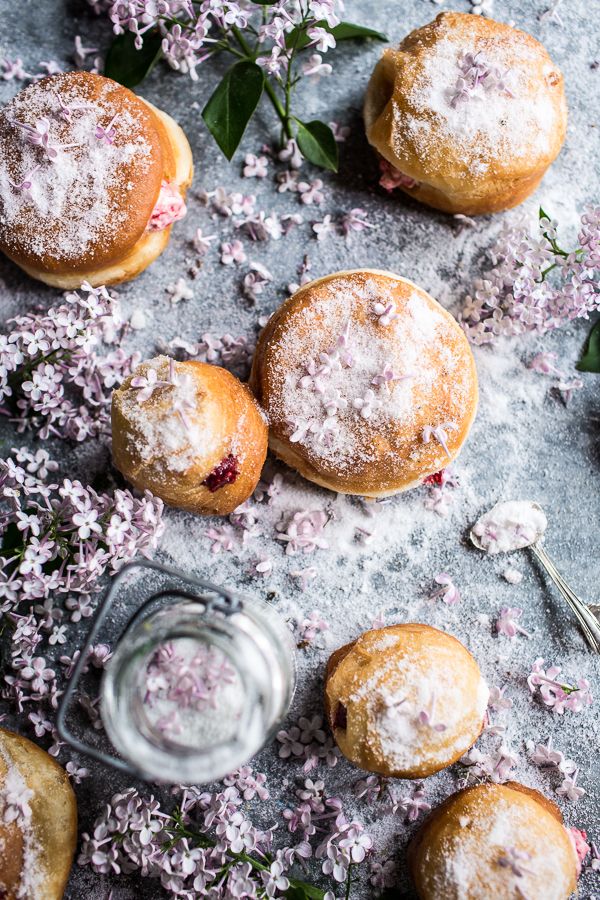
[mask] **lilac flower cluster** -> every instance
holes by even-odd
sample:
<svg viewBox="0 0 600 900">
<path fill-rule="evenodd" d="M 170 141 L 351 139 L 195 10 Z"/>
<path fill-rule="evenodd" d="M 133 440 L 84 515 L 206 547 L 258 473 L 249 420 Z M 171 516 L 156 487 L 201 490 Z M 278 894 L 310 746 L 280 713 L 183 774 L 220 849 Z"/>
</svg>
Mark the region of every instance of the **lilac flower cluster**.
<svg viewBox="0 0 600 900">
<path fill-rule="evenodd" d="M 457 61 L 459 73 L 454 89 L 450 93 L 450 105 L 454 108 L 474 97 L 482 98 L 485 94 L 494 91 L 513 97 L 509 86 L 511 71 L 507 70 L 503 72 L 490 64 L 482 52 L 464 52 Z"/>
<path fill-rule="evenodd" d="M 194 359 L 225 367 L 241 378 L 247 379 L 255 347 L 255 343 L 243 336 L 235 337 L 228 333 L 218 336 L 208 332 L 201 335 L 200 340 L 196 342 L 188 341 L 181 338 L 175 338 L 168 342 L 159 342 L 158 348 L 161 352 L 180 360 Z"/>
<path fill-rule="evenodd" d="M 241 3 L 218 0 L 194 5 L 175 0 L 163 0 L 157 3 L 149 3 L 144 0 L 87 0 L 96 12 L 107 11 L 115 34 L 131 33 L 135 35 L 135 46 L 139 49 L 143 46 L 144 34 L 158 28 L 162 37 L 162 51 L 166 60 L 173 69 L 188 74 L 194 80 L 198 79 L 196 68 L 223 48 L 223 44 L 232 38 L 238 47 L 237 34 L 254 22 L 261 52 L 256 61 L 267 73 L 281 80 L 285 78 L 295 55 L 286 39 L 296 26 L 306 28 L 310 46 L 322 54 L 336 45 L 335 37 L 317 23 L 325 20 L 330 29 L 339 23 L 335 0 L 311 0 L 306 4 L 292 4 L 280 1 L 266 8 L 264 4 L 248 2 Z M 310 76 L 330 74 L 331 68 L 323 65 L 315 53 L 304 74 Z"/>
<path fill-rule="evenodd" d="M 296 759 L 304 762 L 303 771 L 308 773 L 317 767 L 321 760 L 325 761 L 328 767 L 335 767 L 341 754 L 330 735 L 325 732 L 322 716 L 314 715 L 310 719 L 304 716 L 300 716 L 297 723 L 287 730 L 280 730 L 275 737 L 280 744 L 279 757 L 285 759 Z"/>
<path fill-rule="evenodd" d="M 106 289 L 83 285 L 81 292 L 67 294 L 64 304 L 42 313 L 20 316 L 8 322 L 11 331 L 0 336 L 0 405 L 0 412 L 11 417 L 20 433 L 28 428 L 34 429 L 42 440 L 51 436 L 79 441 L 108 434 L 110 430 L 110 397 L 112 388 L 126 377 L 139 362 L 139 353 L 129 357 L 119 348 L 102 357 L 97 351 L 104 337 L 112 338 L 120 323 L 118 309 Z"/>
<path fill-rule="evenodd" d="M 539 229 L 535 235 L 523 224 L 504 225 L 494 246 L 489 253 L 493 266 L 475 282 L 472 294 L 467 296 L 461 315 L 462 324 L 470 340 L 476 344 L 490 343 L 500 336 L 511 336 L 530 331 L 541 333 L 555 329 L 564 322 L 581 317 L 587 318 L 590 312 L 600 308 L 600 207 L 589 208 L 582 214 L 578 238 L 579 248 L 567 253 L 557 244 L 557 225 L 540 210 Z"/>
<path fill-rule="evenodd" d="M 162 531 L 162 502 L 148 493 L 138 500 L 128 490 L 116 490 L 114 495 L 102 494 L 76 480 L 65 479 L 51 484 L 45 478 L 58 467 L 43 450 L 33 454 L 23 447 L 12 457 L 0 460 L 0 529 L 4 536 L 0 558 L 0 612 L 13 613 L 20 603 L 46 601 L 40 613 L 49 618 L 49 624 L 55 617 L 53 598 L 64 594 L 74 621 L 91 614 L 89 595 L 98 590 L 97 581 L 106 570 L 114 572 L 124 563 L 138 554 L 148 555 L 156 546 Z"/>
<path fill-rule="evenodd" d="M 511 779 L 513 770 L 519 762 L 518 758 L 508 746 L 502 743 L 496 751 L 486 753 L 474 747 L 466 755 L 462 757 L 460 761 L 467 769 L 465 784 L 470 778 L 479 779 L 488 779 L 496 783 L 503 783 Z"/>
<path fill-rule="evenodd" d="M 338 798 L 328 797 L 323 781 L 313 782 L 308 778 L 296 792 L 299 804 L 283 813 L 290 834 L 298 834 L 300 841 L 276 850 L 273 845 L 276 826 L 264 830 L 255 826 L 247 816 L 245 804 L 255 798 L 266 800 L 265 776 L 246 767 L 226 779 L 223 790 L 207 792 L 197 788 L 183 788 L 180 806 L 169 815 L 152 796 L 146 800 L 134 788 L 114 796 L 96 821 L 93 832 L 83 834 L 79 865 L 89 865 L 99 874 L 139 873 L 143 877 L 159 879 L 168 896 L 191 900 L 199 896 L 218 898 L 240 897 L 253 898 L 283 896 L 291 887 L 297 896 L 333 900 L 334 894 L 308 885 L 298 877 L 306 860 L 314 856 L 320 860 L 323 873 L 338 882 L 349 882 L 351 869 L 368 858 L 373 842 L 360 823 L 348 819 Z M 310 842 L 317 834 L 320 841 L 315 848 Z"/>
<path fill-rule="evenodd" d="M 539 743 L 535 746 L 532 741 L 527 744 L 528 748 L 531 752 L 531 761 L 539 767 L 551 771 L 556 771 L 562 775 L 563 779 L 559 785 L 555 787 L 555 792 L 566 799 L 575 802 L 585 795 L 586 791 L 577 783 L 579 772 L 579 767 L 572 759 L 566 758 L 562 752 L 554 748 L 552 738 L 549 738 L 546 744 Z"/>
<path fill-rule="evenodd" d="M 557 666 L 552 666 L 546 670 L 542 669 L 545 661 L 541 658 L 537 658 L 527 679 L 528 685 L 532 694 L 538 693 L 543 704 L 561 716 L 565 711 L 580 712 L 593 703 L 589 680 L 582 678 L 578 678 L 575 684 L 568 684 L 558 678 L 562 669 Z"/>
<path fill-rule="evenodd" d="M 183 653 L 173 642 L 169 641 L 159 646 L 149 661 L 146 671 L 146 693 L 144 699 L 145 704 L 152 707 L 160 703 L 163 710 L 168 710 L 156 721 L 157 729 L 170 736 L 181 734 L 183 730 L 180 714 L 181 709 L 191 709 L 201 712 L 208 708 L 216 708 L 218 694 L 223 685 L 230 684 L 234 681 L 235 671 L 223 653 L 216 648 L 200 645 L 195 648 L 191 658 Z"/>
</svg>

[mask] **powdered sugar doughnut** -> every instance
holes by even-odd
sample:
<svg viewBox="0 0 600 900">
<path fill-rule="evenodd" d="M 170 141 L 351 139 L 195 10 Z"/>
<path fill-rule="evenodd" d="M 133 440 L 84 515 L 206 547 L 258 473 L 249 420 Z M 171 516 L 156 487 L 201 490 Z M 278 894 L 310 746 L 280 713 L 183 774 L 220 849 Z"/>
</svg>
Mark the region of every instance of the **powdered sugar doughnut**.
<svg viewBox="0 0 600 900">
<path fill-rule="evenodd" d="M 261 334 L 255 354 L 250 382 L 270 421 L 269 443 L 276 455 L 313 482 L 339 492 L 375 497 L 390 495 L 419 484 L 422 478 L 443 468 L 457 456 L 475 416 L 478 392 L 475 365 L 467 340 L 454 318 L 424 291 L 403 277 L 376 270 L 356 270 L 332 274 L 303 286 L 276 311 Z"/>
<path fill-rule="evenodd" d="M 93 285 L 118 283 L 136 276 L 160 254 L 168 242 L 171 224 L 185 215 L 185 193 L 193 174 L 191 150 L 181 128 L 167 115 L 110 79 L 84 71 L 58 74 L 28 86 L 0 111 L 0 249 L 34 278 L 62 288 L 79 287 L 84 280 Z"/>
<path fill-rule="evenodd" d="M 325 705 L 328 719 L 338 746 L 346 757 L 361 768 L 387 776 L 406 778 L 426 777 L 452 764 L 470 748 L 482 732 L 489 692 L 474 658 L 456 638 L 429 626 L 420 624 L 399 624 L 366 632 L 355 641 L 338 649 L 329 659 L 326 672 Z"/>
<path fill-rule="evenodd" d="M 168 504 L 206 515 L 230 513 L 251 495 L 258 482 L 267 451 L 267 425 L 260 409 L 249 389 L 225 369 L 197 361 L 177 362 L 162 356 L 141 364 L 122 386 L 113 392 L 112 413 L 113 461 L 127 480 L 140 490 L 149 490 Z"/>
<path fill-rule="evenodd" d="M 51 756 L 26 738 L 0 728 L 0 896 L 5 900 L 27 899 L 61 900 L 66 886 L 77 841 L 77 809 L 76 800 L 67 775 Z"/>
<path fill-rule="evenodd" d="M 448 12 L 408 35 L 397 49 L 386 49 L 373 73 L 365 96 L 364 115 L 368 140 L 383 158 L 383 186 L 390 188 L 397 187 L 426 204 L 448 212 L 471 215 L 502 210 L 519 204 L 534 190 L 560 150 L 565 136 L 567 112 L 562 75 L 540 43 L 524 32 L 482 16 Z"/>
<path fill-rule="evenodd" d="M 518 898 L 543 898 L 547 900 L 568 900 L 577 885 L 578 862 L 573 839 L 564 825 L 559 809 L 540 792 L 514 782 L 503 784 L 479 784 L 455 793 L 430 814 L 411 843 L 408 853 L 410 871 L 420 900 L 480 900 L 485 897 L 507 900 Z"/>
</svg>

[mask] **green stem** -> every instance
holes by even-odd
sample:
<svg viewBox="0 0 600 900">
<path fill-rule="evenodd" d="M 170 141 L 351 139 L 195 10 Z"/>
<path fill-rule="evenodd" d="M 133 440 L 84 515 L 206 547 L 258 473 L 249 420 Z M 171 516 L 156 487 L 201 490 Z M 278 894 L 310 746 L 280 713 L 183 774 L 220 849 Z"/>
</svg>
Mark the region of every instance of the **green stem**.
<svg viewBox="0 0 600 900">
<path fill-rule="evenodd" d="M 194 841 L 197 846 L 206 849 L 210 849 L 216 845 L 216 841 L 204 834 L 191 831 L 182 824 L 180 819 L 175 818 L 173 827 L 166 828 L 172 835 L 172 839 L 169 843 L 168 849 L 172 848 L 180 838 L 184 837 Z M 237 862 L 248 863 L 256 872 L 266 872 L 270 870 L 271 858 L 266 856 L 267 863 L 263 863 L 254 857 L 244 852 L 238 853 L 227 852 L 231 859 L 227 866 L 229 867 Z M 311 889 L 311 897 L 316 897 L 315 891 L 319 891 L 319 900 L 324 897 L 324 893 L 307 882 L 297 879 L 289 878 L 290 887 L 306 892 L 307 887 Z M 223 869 L 219 872 L 219 877 L 224 873 Z"/>
<path fill-rule="evenodd" d="M 352 864 L 350 864 L 348 868 L 348 872 L 346 881 L 345 900 L 349 900 L 351 889 L 351 880 Z"/>
<path fill-rule="evenodd" d="M 292 138 L 293 134 L 288 114 L 286 110 L 282 104 L 269 80 L 265 78 L 264 89 L 272 104 L 281 122 L 285 133 L 288 138 Z M 238 44 L 244 52 L 246 58 L 252 61 L 256 61 L 256 53 L 246 41 L 237 27 L 233 27 L 231 31 Z"/>
</svg>

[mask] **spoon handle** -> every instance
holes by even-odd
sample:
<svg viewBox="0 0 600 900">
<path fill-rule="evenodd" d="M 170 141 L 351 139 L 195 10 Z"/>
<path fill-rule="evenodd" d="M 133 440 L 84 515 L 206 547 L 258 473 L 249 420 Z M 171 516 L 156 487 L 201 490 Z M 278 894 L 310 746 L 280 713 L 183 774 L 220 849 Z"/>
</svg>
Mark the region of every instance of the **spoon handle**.
<svg viewBox="0 0 600 900">
<path fill-rule="evenodd" d="M 588 644 L 596 653 L 600 653 L 600 623 L 588 607 L 572 590 L 562 577 L 543 547 L 537 542 L 530 545 L 530 549 L 555 585 L 575 615 Z"/>
</svg>

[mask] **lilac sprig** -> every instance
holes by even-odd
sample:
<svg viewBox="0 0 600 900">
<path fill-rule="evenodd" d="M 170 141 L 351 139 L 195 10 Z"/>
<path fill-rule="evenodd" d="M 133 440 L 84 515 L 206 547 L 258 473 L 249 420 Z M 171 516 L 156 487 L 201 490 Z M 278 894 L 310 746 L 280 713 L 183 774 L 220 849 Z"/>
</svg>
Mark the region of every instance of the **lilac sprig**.
<svg viewBox="0 0 600 900">
<path fill-rule="evenodd" d="M 76 480 L 67 479 L 50 482 L 46 478 L 57 466 L 47 456 L 34 456 L 24 449 L 15 452 L 23 465 L 11 457 L 0 460 L 0 531 L 4 535 L 0 551 L 0 612 L 15 612 L 22 602 L 49 601 L 48 615 L 52 616 L 52 599 L 63 594 L 75 612 L 86 615 L 89 596 L 99 590 L 98 579 L 105 571 L 112 572 L 138 554 L 149 555 L 156 547 L 163 530 L 161 501 L 148 493 L 139 500 L 127 490 L 118 490 L 113 494 L 102 494 Z"/>
<path fill-rule="evenodd" d="M 336 46 L 337 40 L 352 38 L 388 39 L 369 28 L 341 22 L 338 14 L 344 9 L 342 0 L 304 0 L 298 4 L 282 0 L 276 2 L 236 2 L 221 0 L 195 4 L 172 0 L 150 3 L 145 0 L 87 0 L 96 11 L 107 13 L 117 37 L 114 46 L 120 45 L 119 53 L 108 53 L 105 75 L 132 86 L 142 80 L 160 55 L 176 71 L 188 74 L 193 81 L 198 81 L 197 68 L 219 54 L 231 56 L 233 64 L 209 99 L 202 113 L 206 125 L 227 158 L 231 159 L 264 93 L 281 123 L 281 145 L 291 158 L 304 156 L 316 165 L 336 171 L 338 161 L 336 136 L 330 126 L 321 121 L 301 122 L 292 112 L 292 98 L 297 85 L 306 78 L 313 80 L 332 74 L 332 66 L 321 57 Z M 268 160 L 250 153 L 246 158 L 244 174 L 248 177 L 265 177 Z M 308 62 L 300 63 L 302 54 L 308 54 Z"/>
<path fill-rule="evenodd" d="M 110 401 L 112 388 L 123 380 L 139 362 L 140 354 L 126 355 L 120 348 L 102 356 L 99 351 L 104 335 L 115 331 L 120 325 L 119 313 L 114 300 L 104 287 L 94 288 L 85 284 L 80 291 L 67 294 L 64 303 L 45 312 L 20 316 L 8 322 L 9 330 L 0 336 L 0 411 L 11 418 L 20 433 L 31 428 L 42 440 L 51 437 L 81 441 L 110 434 Z"/>
<path fill-rule="evenodd" d="M 170 813 L 164 811 L 155 797 L 143 798 L 134 788 L 114 796 L 96 821 L 93 832 L 83 834 L 79 865 L 89 865 L 99 874 L 137 873 L 143 877 L 158 879 L 167 896 L 191 900 L 199 896 L 209 896 L 217 900 L 233 897 L 259 898 L 284 896 L 291 889 L 299 899 L 333 900 L 333 891 L 326 892 L 295 876 L 295 870 L 313 856 L 322 860 L 322 872 L 339 882 L 347 880 L 351 870 L 367 858 L 374 843 L 361 824 L 346 817 L 340 800 L 326 795 L 324 783 L 306 780 L 296 793 L 300 805 L 284 811 L 290 835 L 300 831 L 300 841 L 278 849 L 273 846 L 275 828 L 260 829 L 248 818 L 245 803 L 254 799 L 268 799 L 264 776 L 247 768 L 227 778 L 223 789 L 212 792 L 184 787 L 180 805 Z M 314 848 L 310 839 L 319 834 L 319 844 Z"/>
<path fill-rule="evenodd" d="M 538 694 L 543 704 L 561 716 L 565 711 L 580 712 L 592 704 L 593 700 L 589 681 L 584 678 L 578 678 L 574 684 L 568 684 L 562 679 L 558 680 L 562 669 L 555 665 L 545 670 L 543 666 L 545 661 L 541 658 L 537 658 L 527 679 L 529 689 L 532 694 Z"/>
<path fill-rule="evenodd" d="M 578 318 L 588 318 L 591 311 L 600 309 L 600 207 L 590 207 L 581 217 L 577 249 L 569 252 L 561 248 L 557 239 L 557 224 L 540 208 L 538 231 L 534 234 L 523 224 L 505 224 L 489 254 L 493 267 L 475 280 L 472 292 L 466 298 L 460 318 L 469 339 L 476 344 L 489 344 L 501 336 L 512 336 L 528 332 L 542 333 L 556 329 L 565 322 Z"/>
</svg>

